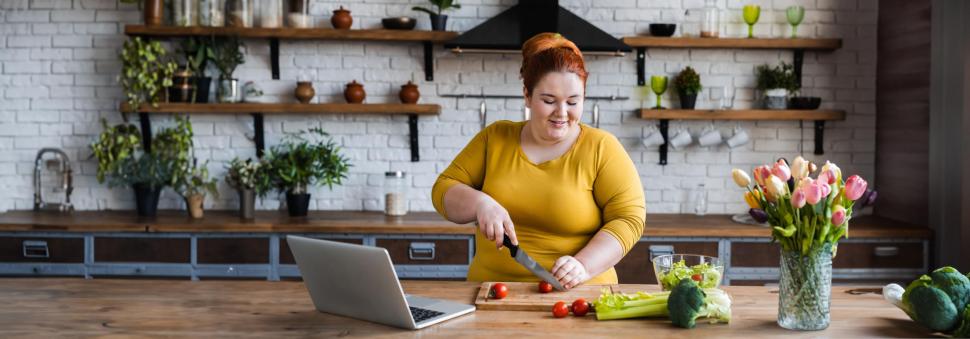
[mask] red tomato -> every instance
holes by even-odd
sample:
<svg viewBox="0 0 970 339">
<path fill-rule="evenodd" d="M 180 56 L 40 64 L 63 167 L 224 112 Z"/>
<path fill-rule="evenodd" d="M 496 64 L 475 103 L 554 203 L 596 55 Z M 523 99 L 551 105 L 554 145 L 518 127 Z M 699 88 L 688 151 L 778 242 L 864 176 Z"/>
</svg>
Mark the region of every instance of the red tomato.
<svg viewBox="0 0 970 339">
<path fill-rule="evenodd" d="M 572 311 L 574 316 L 581 317 L 587 314 L 589 311 L 590 306 L 585 299 L 579 298 L 572 303 Z"/>
<path fill-rule="evenodd" d="M 553 287 L 550 282 L 542 281 L 538 283 L 538 289 L 540 293 L 548 293 L 552 291 Z"/>
<path fill-rule="evenodd" d="M 569 309 L 563 301 L 558 301 L 553 307 L 552 312 L 555 318 L 562 318 L 566 317 L 569 313 Z"/>
<path fill-rule="evenodd" d="M 490 298 L 498 299 L 502 299 L 508 295 L 508 288 L 505 284 L 501 283 L 497 283 L 492 285 L 489 295 Z"/>
<path fill-rule="evenodd" d="M 695 274 L 691 276 L 691 279 L 695 281 L 699 282 L 703 279 L 702 278 L 701 274 Z"/>
</svg>

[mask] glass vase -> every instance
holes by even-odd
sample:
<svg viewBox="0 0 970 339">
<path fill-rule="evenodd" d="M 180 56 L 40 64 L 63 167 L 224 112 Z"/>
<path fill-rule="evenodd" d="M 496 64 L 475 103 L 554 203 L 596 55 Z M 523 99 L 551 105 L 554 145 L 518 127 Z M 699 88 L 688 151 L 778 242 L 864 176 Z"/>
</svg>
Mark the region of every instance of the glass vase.
<svg viewBox="0 0 970 339">
<path fill-rule="evenodd" d="M 778 323 L 781 327 L 792 330 L 821 330 L 827 328 L 830 322 L 830 310 L 832 270 L 832 245 L 828 243 L 820 247 L 812 248 L 807 254 L 803 254 L 799 251 L 781 251 L 780 269 Z"/>
<path fill-rule="evenodd" d="M 174 20 L 175 26 L 185 27 L 198 26 L 199 22 L 198 12 L 199 8 L 199 0 L 175 0 L 173 5 L 174 9 Z"/>
<path fill-rule="evenodd" d="M 258 8 L 258 25 L 262 28 L 281 28 L 283 25 L 283 7 L 282 0 L 260 0 Z"/>
<path fill-rule="evenodd" d="M 229 0 L 226 7 L 227 16 L 226 25 L 230 27 L 240 27 L 244 28 L 253 27 L 255 5 L 253 0 Z"/>
<path fill-rule="evenodd" d="M 199 3 L 199 21 L 201 26 L 214 27 L 223 27 L 225 24 L 225 0 L 201 0 Z"/>
</svg>

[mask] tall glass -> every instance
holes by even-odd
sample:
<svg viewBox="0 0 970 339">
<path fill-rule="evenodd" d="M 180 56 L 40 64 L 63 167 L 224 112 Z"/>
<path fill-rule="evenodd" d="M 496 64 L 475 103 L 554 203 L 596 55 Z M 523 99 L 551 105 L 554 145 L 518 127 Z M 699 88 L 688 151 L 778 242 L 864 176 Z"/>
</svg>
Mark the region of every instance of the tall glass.
<svg viewBox="0 0 970 339">
<path fill-rule="evenodd" d="M 743 18 L 745 22 L 748 26 L 748 38 L 754 38 L 753 31 L 753 27 L 759 19 L 760 15 L 760 6 L 756 5 L 745 5 L 743 8 Z"/>
<path fill-rule="evenodd" d="M 225 22 L 225 0 L 201 0 L 199 3 L 199 20 L 201 26 L 218 27 L 224 26 Z"/>
<path fill-rule="evenodd" d="M 226 22 L 229 27 L 253 27 L 254 19 L 254 13 L 255 7 L 254 0 L 229 0 L 227 8 L 228 19 Z"/>
<path fill-rule="evenodd" d="M 279 28 L 283 26 L 283 7 L 282 0 L 262 0 L 258 2 L 260 4 L 258 14 L 259 27 L 266 28 Z"/>
<path fill-rule="evenodd" d="M 173 5 L 174 15 L 174 21 L 176 26 L 186 27 L 197 26 L 199 23 L 198 11 L 199 7 L 199 0 L 175 0 Z"/>
<path fill-rule="evenodd" d="M 703 10 L 703 18 L 700 35 L 703 38 L 719 38 L 720 15 L 720 11 L 717 6 L 716 0 L 706 0 L 704 9 Z"/>
<path fill-rule="evenodd" d="M 666 91 L 667 87 L 668 78 L 665 76 L 658 76 L 654 75 L 656 76 L 651 76 L 651 90 L 655 93 L 657 97 L 655 109 L 664 109 L 661 105 L 661 98 L 662 94 Z"/>
<path fill-rule="evenodd" d="M 791 38 L 796 38 L 796 34 L 797 26 L 803 21 L 805 11 L 803 6 L 789 6 L 786 10 L 786 16 L 789 23 L 792 27 L 792 33 Z"/>
</svg>

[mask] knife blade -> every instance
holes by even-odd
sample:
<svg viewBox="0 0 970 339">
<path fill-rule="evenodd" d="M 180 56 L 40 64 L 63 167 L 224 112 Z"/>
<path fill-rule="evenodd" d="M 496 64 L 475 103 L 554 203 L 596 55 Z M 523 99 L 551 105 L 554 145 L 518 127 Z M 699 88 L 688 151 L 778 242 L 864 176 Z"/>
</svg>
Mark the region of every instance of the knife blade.
<svg viewBox="0 0 970 339">
<path fill-rule="evenodd" d="M 552 285 L 556 289 L 560 291 L 565 291 L 565 289 L 554 276 L 540 265 L 518 246 L 512 244 L 510 239 L 507 235 L 503 235 L 503 245 L 509 249 L 510 253 L 514 260 L 538 277 Z"/>
</svg>

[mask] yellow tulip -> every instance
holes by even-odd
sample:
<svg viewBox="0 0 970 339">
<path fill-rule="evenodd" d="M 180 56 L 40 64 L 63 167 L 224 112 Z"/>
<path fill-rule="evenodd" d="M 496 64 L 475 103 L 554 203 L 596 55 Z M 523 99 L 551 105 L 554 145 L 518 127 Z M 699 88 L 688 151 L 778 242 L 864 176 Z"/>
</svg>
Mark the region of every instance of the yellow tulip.
<svg viewBox="0 0 970 339">
<path fill-rule="evenodd" d="M 796 179 L 796 181 L 800 179 L 808 176 L 810 168 L 809 162 L 802 157 L 798 155 L 793 161 L 791 167 L 791 172 L 792 176 Z"/>
<path fill-rule="evenodd" d="M 744 198 L 750 208 L 761 208 L 760 203 L 760 195 L 757 190 L 753 190 L 755 191 L 749 191 L 745 193 Z"/>
</svg>

